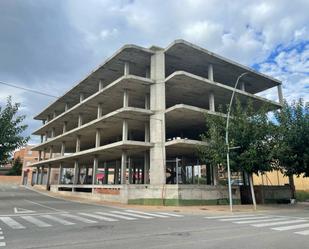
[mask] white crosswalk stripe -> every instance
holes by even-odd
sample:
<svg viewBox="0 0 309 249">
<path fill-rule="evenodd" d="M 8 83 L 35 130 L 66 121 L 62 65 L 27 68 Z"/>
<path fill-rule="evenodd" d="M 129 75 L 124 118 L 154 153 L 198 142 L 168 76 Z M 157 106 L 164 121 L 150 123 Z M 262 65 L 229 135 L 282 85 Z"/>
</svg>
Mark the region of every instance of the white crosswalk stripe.
<svg viewBox="0 0 309 249">
<path fill-rule="evenodd" d="M 305 230 L 301 231 L 300 230 L 305 228 L 309 228 L 309 220 L 305 218 L 273 215 L 263 215 L 240 215 L 234 216 L 236 215 L 226 216 L 221 216 L 203 217 L 209 219 L 216 219 L 222 222 L 231 222 L 234 224 L 247 224 L 258 228 L 262 228 L 266 227 L 278 231 L 287 231 L 294 230 L 294 234 L 303 235 L 309 235 L 309 230 Z"/>
<path fill-rule="evenodd" d="M 220 219 L 220 221 L 236 221 L 240 220 L 238 221 L 247 220 L 253 220 L 262 219 L 269 218 L 269 216 L 258 216 L 256 217 L 248 217 L 236 218 Z"/>
<path fill-rule="evenodd" d="M 2 222 L 6 225 L 13 229 L 24 229 L 28 228 L 30 222 L 32 226 L 41 227 L 39 228 L 51 227 L 55 225 L 75 225 L 79 222 L 90 224 L 97 223 L 100 221 L 112 222 L 124 220 L 133 221 L 140 219 L 168 218 L 173 217 L 183 217 L 183 215 L 164 212 L 157 212 L 155 213 L 138 211 L 134 210 L 111 210 L 106 212 L 100 211 L 92 212 L 94 213 L 83 212 L 73 213 L 75 214 L 61 212 L 57 213 L 52 213 L 30 214 L 26 215 L 24 214 L 16 215 L 0 216 L 0 222 Z M 0 227 L 0 238 L 3 233 Z"/>
<path fill-rule="evenodd" d="M 287 220 L 287 218 L 275 218 L 271 219 L 269 218 L 267 219 L 254 220 L 250 220 L 240 221 L 234 222 L 232 223 L 239 224 L 251 224 L 258 223 L 267 222 L 280 221 Z"/>
<path fill-rule="evenodd" d="M 126 212 L 116 211 L 112 211 L 110 212 L 122 215 L 126 215 L 138 218 L 150 219 L 154 218 L 152 217 L 143 215 L 130 213 Z"/>
<path fill-rule="evenodd" d="M 300 220 L 291 220 L 285 221 L 273 222 L 258 224 L 251 225 L 253 226 L 256 227 L 267 227 L 281 225 L 296 223 L 300 223 L 305 222 L 308 220 L 304 220 L 298 219 Z"/>
<path fill-rule="evenodd" d="M 33 216 L 19 216 L 23 219 L 39 227 L 50 227 L 51 225 L 45 222 L 40 220 L 37 218 Z"/>
<path fill-rule="evenodd" d="M 158 212 L 156 212 L 156 214 L 169 215 L 167 216 L 178 217 L 185 217 L 182 215 L 172 213 Z"/>
<path fill-rule="evenodd" d="M 41 217 L 57 222 L 63 225 L 74 225 L 75 223 L 65 220 L 61 218 L 55 217 L 57 216 L 47 215 L 41 215 Z"/>
<path fill-rule="evenodd" d="M 10 227 L 14 229 L 25 229 L 25 227 L 10 217 L 0 217 L 0 220 L 4 223 Z"/>
<path fill-rule="evenodd" d="M 0 242 L 0 247 L 2 247 L 6 246 L 6 242 Z"/>
<path fill-rule="evenodd" d="M 272 228 L 273 230 L 284 231 L 289 230 L 293 230 L 301 228 L 307 228 L 309 227 L 309 223 L 304 223 L 306 224 L 300 224 L 288 226 L 278 227 Z"/>
<path fill-rule="evenodd" d="M 134 210 L 127 210 L 125 211 L 139 214 L 141 214 L 155 217 L 164 218 L 168 218 L 168 216 L 155 213 L 151 213 L 138 211 Z"/>
<path fill-rule="evenodd" d="M 121 219 L 128 220 L 136 220 L 136 218 L 124 216 L 119 214 L 114 214 L 101 212 L 97 212 L 95 213 L 100 214 L 105 216 L 109 216 Z"/>
<path fill-rule="evenodd" d="M 109 221 L 113 222 L 114 221 L 118 221 L 117 219 L 109 218 L 110 217 L 105 217 L 100 215 L 92 214 L 82 213 L 78 213 L 81 215 L 93 218 L 100 220 Z"/>
<path fill-rule="evenodd" d="M 296 234 L 305 235 L 309 235 L 309 230 L 305 230 L 303 231 L 297 232 L 293 232 Z"/>
<path fill-rule="evenodd" d="M 236 218 L 249 217 L 253 217 L 256 215 L 226 215 L 224 216 L 212 216 L 206 217 L 204 218 L 211 219 L 216 219 L 231 218 Z"/>
<path fill-rule="evenodd" d="M 97 221 L 88 219 L 86 218 L 75 215 L 69 214 L 61 214 L 61 216 L 62 216 L 76 220 L 86 223 L 90 224 L 93 223 L 97 223 Z"/>
</svg>

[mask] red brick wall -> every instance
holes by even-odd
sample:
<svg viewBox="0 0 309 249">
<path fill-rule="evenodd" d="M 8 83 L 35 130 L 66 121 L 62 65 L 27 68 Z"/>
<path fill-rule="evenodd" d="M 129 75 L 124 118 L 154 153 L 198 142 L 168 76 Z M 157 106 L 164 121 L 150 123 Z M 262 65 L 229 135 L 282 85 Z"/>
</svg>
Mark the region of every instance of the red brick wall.
<svg viewBox="0 0 309 249">
<path fill-rule="evenodd" d="M 18 186 L 21 182 L 21 176 L 10 176 L 0 175 L 0 185 L 3 184 L 18 184 Z"/>
</svg>

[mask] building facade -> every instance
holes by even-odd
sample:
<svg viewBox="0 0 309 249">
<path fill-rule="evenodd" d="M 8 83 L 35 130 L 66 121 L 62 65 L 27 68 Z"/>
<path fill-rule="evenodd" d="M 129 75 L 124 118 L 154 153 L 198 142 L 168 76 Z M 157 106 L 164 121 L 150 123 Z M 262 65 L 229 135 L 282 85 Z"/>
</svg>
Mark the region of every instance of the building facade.
<svg viewBox="0 0 309 249">
<path fill-rule="evenodd" d="M 196 152 L 197 146 L 204 143 L 199 138 L 205 127 L 205 113 L 216 115 L 226 115 L 218 111 L 220 106 L 226 106 L 229 102 L 237 76 L 245 72 L 249 74 L 242 78 L 236 93 L 238 98 L 244 105 L 251 100 L 255 109 L 267 103 L 274 109 L 280 108 L 283 99 L 282 95 L 281 82 L 187 42 L 182 40 L 176 40 L 165 49 L 153 46 L 148 49 L 134 45 L 125 45 L 95 70 L 34 118 L 42 121 L 43 125 L 32 134 L 41 136 L 41 143 L 32 149 L 39 152 L 39 161 L 31 165 L 40 173 L 47 169 L 46 186 L 53 191 L 91 192 L 92 197 L 129 203 L 217 203 L 227 199 L 227 189 L 225 184 L 220 185 L 224 175 L 217 166 L 213 168 L 199 162 Z M 256 94 L 274 87 L 278 88 L 278 101 L 267 100 Z M 52 168 L 59 170 L 58 182 L 51 184 L 50 178 Z M 42 184 L 44 174 L 37 174 L 36 184 Z M 239 199 L 239 194 L 236 187 L 233 191 L 234 199 Z"/>
</svg>

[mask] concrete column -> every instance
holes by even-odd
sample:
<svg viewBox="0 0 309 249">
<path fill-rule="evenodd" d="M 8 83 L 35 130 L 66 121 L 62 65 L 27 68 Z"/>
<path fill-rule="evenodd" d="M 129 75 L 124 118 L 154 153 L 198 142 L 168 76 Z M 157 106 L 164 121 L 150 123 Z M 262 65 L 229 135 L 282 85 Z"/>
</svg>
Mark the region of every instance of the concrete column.
<svg viewBox="0 0 309 249">
<path fill-rule="evenodd" d="M 122 141 L 127 141 L 128 139 L 128 122 L 125 118 L 123 121 L 122 134 Z"/>
<path fill-rule="evenodd" d="M 119 184 L 119 161 L 117 160 L 115 165 L 114 176 L 114 184 Z"/>
<path fill-rule="evenodd" d="M 150 142 L 150 135 L 149 122 L 145 122 L 145 135 L 144 133 L 145 142 Z"/>
<path fill-rule="evenodd" d="M 214 81 L 213 66 L 212 64 L 209 64 L 208 69 L 208 78 L 210 81 Z"/>
<path fill-rule="evenodd" d="M 107 163 L 105 160 L 104 165 L 104 184 L 107 184 L 108 182 L 108 170 Z"/>
<path fill-rule="evenodd" d="M 53 113 L 53 119 L 56 118 L 57 115 L 55 110 Z"/>
<path fill-rule="evenodd" d="M 75 186 L 78 182 L 78 175 L 79 165 L 77 159 L 74 163 L 74 172 L 73 179 L 73 183 Z M 75 188 L 72 188 L 72 191 L 74 191 L 73 189 Z"/>
<path fill-rule="evenodd" d="M 43 143 L 44 139 L 44 135 L 41 135 L 41 143 Z"/>
<path fill-rule="evenodd" d="M 36 177 L 36 184 L 39 184 L 39 177 L 40 169 L 38 166 L 36 172 L 37 172 Z"/>
<path fill-rule="evenodd" d="M 42 120 L 42 124 L 45 125 L 46 121 L 47 120 Z"/>
<path fill-rule="evenodd" d="M 213 166 L 213 185 L 216 186 L 218 185 L 218 166 Z"/>
<path fill-rule="evenodd" d="M 42 152 L 43 151 L 39 150 L 39 156 L 38 161 L 41 161 L 42 159 Z"/>
<path fill-rule="evenodd" d="M 55 137 L 55 128 L 53 126 L 51 133 L 51 138 Z"/>
<path fill-rule="evenodd" d="M 49 153 L 49 159 L 53 158 L 53 146 L 50 146 Z"/>
<path fill-rule="evenodd" d="M 284 103 L 283 95 L 282 88 L 282 84 L 280 84 L 277 86 L 278 94 L 279 102 L 282 106 Z"/>
<path fill-rule="evenodd" d="M 58 185 L 62 184 L 61 179 L 62 181 L 63 168 L 63 164 L 64 163 L 60 162 L 59 172 L 58 179 Z"/>
<path fill-rule="evenodd" d="M 41 169 L 40 182 L 41 186 L 43 184 L 44 170 L 44 166 L 42 166 Z"/>
<path fill-rule="evenodd" d="M 47 141 L 48 137 L 48 131 L 46 131 L 45 134 L 45 141 Z"/>
<path fill-rule="evenodd" d="M 101 133 L 101 129 L 97 128 L 96 131 L 96 138 L 95 147 L 100 147 Z"/>
<path fill-rule="evenodd" d="M 50 120 L 50 115 L 48 115 L 46 121 L 47 124 Z"/>
<path fill-rule="evenodd" d="M 98 105 L 97 114 L 97 118 L 101 118 L 102 116 L 102 111 L 103 113 L 102 105 L 103 107 L 102 103 L 99 103 Z"/>
<path fill-rule="evenodd" d="M 215 112 L 215 101 L 214 94 L 215 93 L 211 92 L 209 94 L 209 110 Z"/>
<path fill-rule="evenodd" d="M 150 108 L 150 95 L 147 93 L 145 96 L 145 109 L 149 110 Z"/>
<path fill-rule="evenodd" d="M 84 93 L 80 93 L 80 101 L 81 103 L 84 99 Z"/>
<path fill-rule="evenodd" d="M 149 153 L 150 152 L 146 151 L 144 153 L 144 184 L 148 184 L 149 182 Z"/>
<path fill-rule="evenodd" d="M 97 184 L 96 181 L 96 174 L 98 167 L 98 159 L 95 155 L 93 163 L 92 178 L 92 183 L 93 185 Z"/>
<path fill-rule="evenodd" d="M 63 132 L 64 134 L 67 130 L 67 121 L 64 121 L 63 124 Z"/>
<path fill-rule="evenodd" d="M 99 91 L 101 91 L 104 87 L 103 81 L 101 80 L 99 80 Z"/>
<path fill-rule="evenodd" d="M 126 76 L 130 74 L 130 66 L 129 62 L 125 62 L 124 65 L 124 75 Z"/>
<path fill-rule="evenodd" d="M 46 189 L 49 190 L 50 184 L 51 169 L 51 165 L 48 165 L 47 178 L 46 185 Z"/>
<path fill-rule="evenodd" d="M 124 89 L 123 100 L 123 107 L 128 107 L 129 105 L 129 93 L 127 89 Z"/>
<path fill-rule="evenodd" d="M 68 111 L 69 108 L 68 103 L 65 103 L 64 111 L 66 111 L 64 112 Z"/>
<path fill-rule="evenodd" d="M 150 78 L 150 68 L 147 67 L 146 69 L 145 76 L 146 78 Z"/>
<path fill-rule="evenodd" d="M 76 152 L 80 152 L 81 142 L 81 135 L 77 135 L 76 140 Z"/>
<path fill-rule="evenodd" d="M 47 159 L 46 158 L 46 149 L 44 147 L 43 154 L 43 160 Z"/>
<path fill-rule="evenodd" d="M 82 126 L 83 122 L 83 117 L 81 113 L 79 113 L 78 118 L 78 127 Z"/>
<path fill-rule="evenodd" d="M 126 177 L 127 161 L 127 155 L 126 151 L 122 151 L 121 164 L 121 184 L 126 184 Z"/>
<path fill-rule="evenodd" d="M 65 152 L 65 143 L 63 140 L 61 143 L 61 156 L 64 156 Z"/>
<path fill-rule="evenodd" d="M 241 81 L 240 84 L 240 90 L 245 91 L 245 82 Z"/>
<path fill-rule="evenodd" d="M 150 116 L 150 140 L 153 144 L 150 150 L 150 183 L 155 185 L 156 184 L 165 184 L 166 180 L 165 171 L 166 166 L 165 163 L 165 101 L 165 57 L 164 50 L 156 50 L 154 55 L 151 56 L 151 78 L 156 82 L 150 86 L 150 109 L 155 113 Z"/>
</svg>

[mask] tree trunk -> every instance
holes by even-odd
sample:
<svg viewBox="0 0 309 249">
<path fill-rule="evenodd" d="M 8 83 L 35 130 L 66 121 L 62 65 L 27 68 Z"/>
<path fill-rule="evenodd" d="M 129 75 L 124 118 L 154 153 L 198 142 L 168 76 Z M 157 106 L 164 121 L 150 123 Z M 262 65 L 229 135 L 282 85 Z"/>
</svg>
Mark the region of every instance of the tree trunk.
<svg viewBox="0 0 309 249">
<path fill-rule="evenodd" d="M 295 186 L 294 181 L 293 174 L 288 176 L 289 178 L 289 183 L 291 191 L 291 199 L 296 199 L 295 190 Z"/>
<path fill-rule="evenodd" d="M 251 193 L 252 200 L 254 208 L 255 211 L 256 209 L 256 202 L 253 183 L 252 176 L 252 174 L 250 174 L 252 173 L 248 174 L 249 181 Z"/>
</svg>

